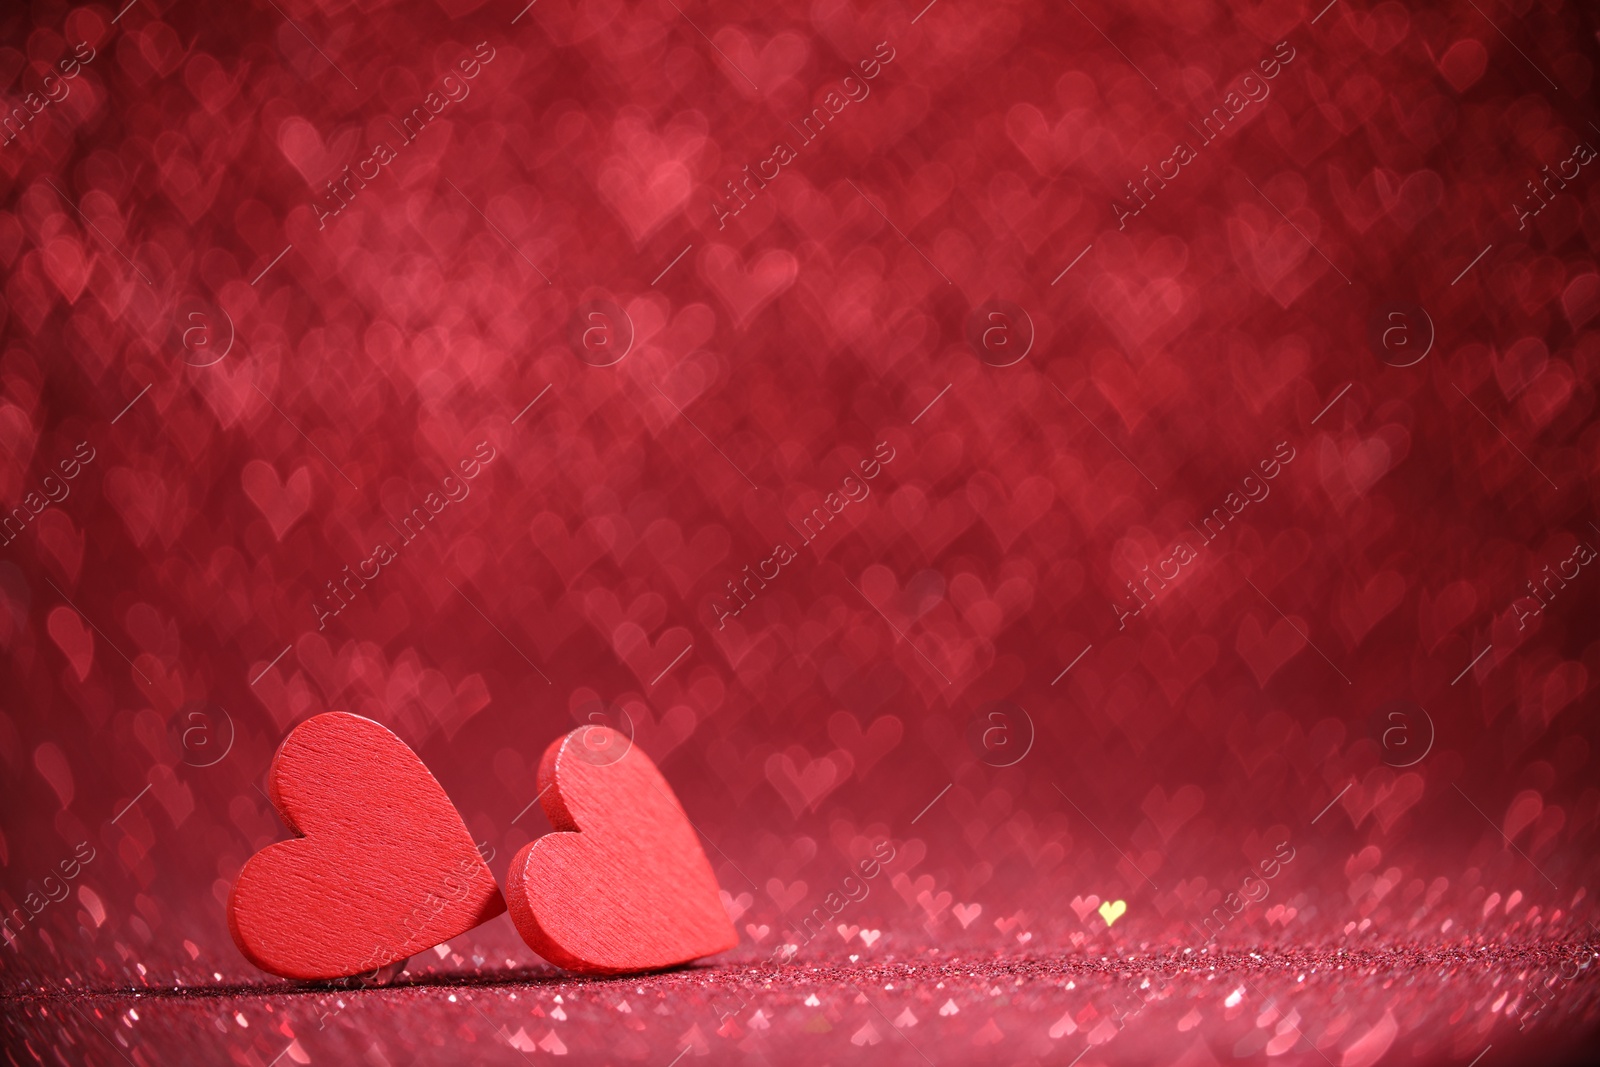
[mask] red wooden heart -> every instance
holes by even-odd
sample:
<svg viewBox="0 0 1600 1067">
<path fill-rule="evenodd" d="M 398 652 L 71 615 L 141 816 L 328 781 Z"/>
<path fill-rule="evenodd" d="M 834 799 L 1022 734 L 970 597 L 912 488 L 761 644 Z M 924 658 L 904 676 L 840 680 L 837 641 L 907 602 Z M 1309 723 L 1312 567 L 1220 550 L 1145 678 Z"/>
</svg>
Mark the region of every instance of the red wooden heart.
<svg viewBox="0 0 1600 1067">
<path fill-rule="evenodd" d="M 246 863 L 229 897 L 229 928 L 241 952 L 261 969 L 291 979 L 326 979 L 370 972 L 450 939 L 505 911 L 505 903 L 454 805 L 415 752 L 381 724 L 345 712 L 317 714 L 296 727 L 281 745 L 268 772 L 271 800 L 296 839 L 268 845 Z"/>
<path fill-rule="evenodd" d="M 543 808 L 557 830 L 523 847 L 510 864 L 506 895 L 510 913 L 524 939 L 541 957 L 570 970 L 595 974 L 617 974 L 665 968 L 733 948 L 739 939 L 720 901 L 718 886 L 694 829 L 663 776 L 645 753 L 611 728 L 586 725 L 551 744 L 542 758 L 538 778 Z"/>
</svg>

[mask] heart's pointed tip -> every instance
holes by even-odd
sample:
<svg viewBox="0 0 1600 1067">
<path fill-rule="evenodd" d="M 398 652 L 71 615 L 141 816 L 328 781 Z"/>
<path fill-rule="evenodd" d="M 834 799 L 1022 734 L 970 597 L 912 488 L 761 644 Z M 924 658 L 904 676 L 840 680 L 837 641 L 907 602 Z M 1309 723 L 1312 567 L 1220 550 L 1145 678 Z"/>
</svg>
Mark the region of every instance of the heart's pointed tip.
<svg viewBox="0 0 1600 1067">
<path fill-rule="evenodd" d="M 717 955 L 730 951 L 738 947 L 739 943 L 739 938 L 735 931 L 730 930 L 729 935 L 719 946 L 706 953 L 705 956 L 699 958 L 706 958 Z"/>
<path fill-rule="evenodd" d="M 720 946 L 706 953 L 706 955 L 712 955 L 727 951 L 738 946 L 739 942 L 739 935 L 736 927 L 723 908 L 719 898 L 714 914 L 721 920 L 721 928 L 717 931 L 718 935 L 715 939 Z"/>
</svg>

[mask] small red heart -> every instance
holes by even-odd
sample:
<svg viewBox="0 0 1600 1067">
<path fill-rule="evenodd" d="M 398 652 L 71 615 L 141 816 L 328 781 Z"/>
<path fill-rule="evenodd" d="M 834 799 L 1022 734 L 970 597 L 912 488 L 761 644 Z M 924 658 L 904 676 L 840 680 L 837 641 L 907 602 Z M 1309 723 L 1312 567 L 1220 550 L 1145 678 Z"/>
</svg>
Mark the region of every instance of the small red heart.
<svg viewBox="0 0 1600 1067">
<path fill-rule="evenodd" d="M 557 831 L 524 846 L 509 866 L 506 896 L 511 916 L 525 940 L 540 956 L 566 969 L 591 974 L 616 974 L 662 969 L 733 948 L 739 939 L 719 899 L 719 888 L 694 829 L 663 776 L 641 749 L 609 727 L 585 726 L 552 743 L 543 756 L 537 778 L 544 810 Z"/>
<path fill-rule="evenodd" d="M 229 897 L 229 928 L 241 952 L 261 969 L 291 979 L 324 979 L 368 973 L 446 941 L 505 911 L 504 899 L 451 800 L 418 756 L 400 739 L 379 723 L 344 712 L 315 715 L 294 728 L 276 753 L 268 776 L 271 801 L 297 839 L 270 844 L 247 861 Z"/>
<path fill-rule="evenodd" d="M 282 541 L 286 533 L 309 510 L 313 495 L 310 467 L 302 466 L 280 482 L 275 467 L 265 461 L 257 459 L 245 464 L 242 474 L 242 483 L 245 494 L 266 518 L 277 541 Z"/>
<path fill-rule="evenodd" d="M 66 656 L 80 682 L 86 678 L 94 658 L 94 637 L 79 615 L 69 607 L 57 606 L 47 617 L 47 631 Z"/>
</svg>

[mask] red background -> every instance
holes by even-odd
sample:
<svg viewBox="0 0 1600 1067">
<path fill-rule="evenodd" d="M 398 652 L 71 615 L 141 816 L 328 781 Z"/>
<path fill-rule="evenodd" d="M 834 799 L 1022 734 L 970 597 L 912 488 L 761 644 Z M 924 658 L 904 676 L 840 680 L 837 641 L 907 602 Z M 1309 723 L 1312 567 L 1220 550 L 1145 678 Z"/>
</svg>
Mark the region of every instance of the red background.
<svg viewBox="0 0 1600 1067">
<path fill-rule="evenodd" d="M 1022 1 L 857 4 L 384 2 L 70 7 L 41 0 L 3 16 L 8 110 L 82 40 L 96 55 L 1 151 L 4 351 L 0 369 L 0 503 L 17 508 L 86 440 L 95 456 L 0 554 L 1 905 L 16 908 L 84 841 L 96 856 L 0 954 L 12 1062 L 514 1062 L 564 1049 L 590 1063 L 763 1056 L 777 1062 L 1261 1062 L 1507 1063 L 1578 1058 L 1595 1030 L 1597 568 L 1586 565 L 1533 619 L 1513 606 L 1541 571 L 1600 541 L 1596 523 L 1600 187 L 1593 164 L 1537 202 L 1526 185 L 1599 140 L 1594 13 L 1577 4 L 1050 4 Z M 501 875 L 512 852 L 549 827 L 531 803 L 538 754 L 597 700 L 621 708 L 699 826 L 743 940 L 729 961 L 765 966 L 789 921 L 815 908 L 877 839 L 897 848 L 884 876 L 768 984 L 726 967 L 619 983 L 562 983 L 498 920 L 416 960 L 400 989 L 290 992 L 243 961 L 225 931 L 227 888 L 250 853 L 285 833 L 259 788 L 276 743 L 304 716 L 339 708 L 387 723 L 429 763 Z M 496 458 L 322 630 L 314 601 L 485 440 Z M 810 146 L 789 128 L 883 41 L 894 56 Z M 1195 926 L 1283 841 L 1295 856 L 1204 953 Z M 1295 55 L 1212 144 L 1189 131 L 1284 40 Z M 792 529 L 883 442 L 895 456 L 809 547 Z M 411 144 L 392 130 L 482 40 L 494 56 Z M 625 309 L 634 341 L 618 364 L 579 359 L 589 301 Z M 975 745 L 999 699 L 1027 710 L 1033 746 L 1007 769 Z M 1193 531 L 1283 441 L 1294 456 L 1212 543 Z M 783 139 L 798 157 L 719 229 L 720 190 Z M 385 138 L 397 156 L 321 228 L 313 203 Z M 720 628 L 726 584 L 787 540 L 798 557 Z M 1119 629 L 1128 583 L 1188 539 L 1197 556 Z M 1197 155 L 1120 228 L 1115 203 L 1181 140 Z M 967 336 L 987 300 L 1009 301 L 1006 359 L 982 360 Z M 1373 344 L 1399 303 L 1410 346 Z"/>
</svg>

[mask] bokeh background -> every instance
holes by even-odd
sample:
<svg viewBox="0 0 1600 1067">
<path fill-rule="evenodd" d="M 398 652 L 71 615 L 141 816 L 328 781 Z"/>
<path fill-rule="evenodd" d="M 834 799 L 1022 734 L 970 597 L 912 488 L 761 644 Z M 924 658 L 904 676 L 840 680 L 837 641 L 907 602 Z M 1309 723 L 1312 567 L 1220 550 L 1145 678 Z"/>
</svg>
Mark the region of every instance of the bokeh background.
<svg viewBox="0 0 1600 1067">
<path fill-rule="evenodd" d="M 15 917 L 0 958 L 10 1063 L 504 1062 L 575 1053 L 588 1061 L 967 1062 L 1577 1063 L 1595 1036 L 1597 745 L 1600 227 L 1595 11 L 1578 3 L 882 3 L 333 1 L 36 3 L 0 15 L 3 128 L 0 623 L 0 905 Z M 285 832 L 261 789 L 274 748 L 298 720 L 328 709 L 370 715 L 403 736 L 442 781 L 495 870 L 549 826 L 533 797 L 543 747 L 582 722 L 621 724 L 666 773 L 705 840 L 742 942 L 717 968 L 623 983 L 570 983 L 537 961 L 504 917 L 417 959 L 396 988 L 292 991 L 249 966 L 227 936 L 225 899 L 244 860 Z M 791 932 L 881 840 L 897 857 L 818 939 Z M 329 595 L 383 541 L 397 550 L 374 579 Z M 429 522 L 409 544 L 391 526 L 420 506 Z M 796 128 L 814 106 L 829 120 L 808 144 Z"/>
</svg>

